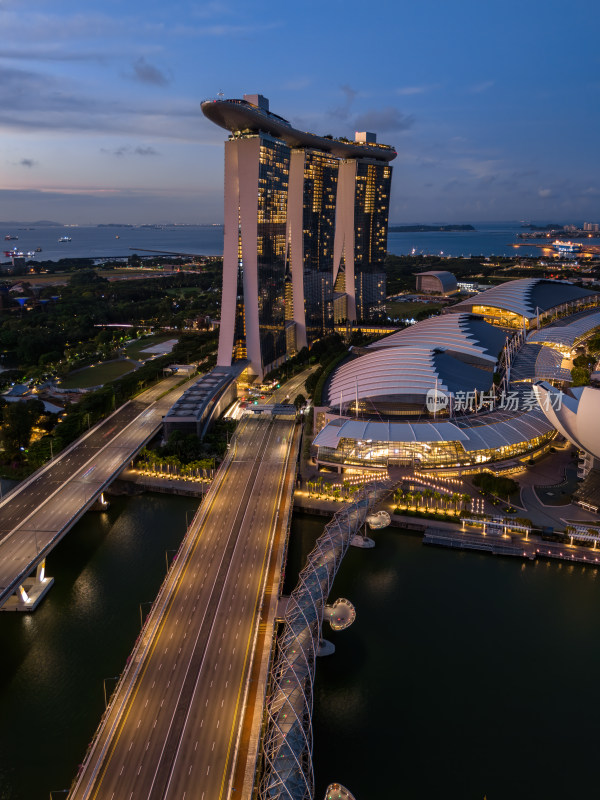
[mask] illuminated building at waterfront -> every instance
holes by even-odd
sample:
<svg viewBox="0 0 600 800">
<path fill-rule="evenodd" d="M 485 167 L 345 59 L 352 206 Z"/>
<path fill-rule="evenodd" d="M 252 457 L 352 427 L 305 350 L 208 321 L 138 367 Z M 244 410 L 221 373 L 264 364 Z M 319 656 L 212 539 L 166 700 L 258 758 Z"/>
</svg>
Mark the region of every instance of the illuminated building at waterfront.
<svg viewBox="0 0 600 800">
<path fill-rule="evenodd" d="M 391 172 L 389 162 L 397 156 L 393 148 L 376 142 L 375 133 L 357 133 L 354 142 L 295 130 L 288 121 L 270 112 L 268 100 L 260 95 L 245 95 L 243 100 L 210 100 L 202 103 L 202 112 L 212 121 L 232 132 L 225 146 L 225 229 L 222 302 L 218 365 L 227 366 L 235 359 L 248 358 L 250 372 L 260 377 L 323 335 L 334 331 L 334 323 L 376 318 L 383 313 L 386 293 L 384 262 L 386 251 Z"/>
<path fill-rule="evenodd" d="M 562 364 L 576 343 L 600 328 L 599 294 L 563 281 L 513 280 L 445 310 L 449 312 L 408 327 L 363 348 L 354 348 L 354 356 L 336 369 L 326 388 L 327 405 L 315 409 L 317 434 L 314 440 L 316 462 L 343 470 L 360 468 L 385 469 L 390 465 L 473 472 L 493 463 L 495 469 L 517 469 L 533 455 L 547 449 L 560 426 L 540 408 L 534 384 L 545 379 L 560 388 L 570 385 L 571 374 Z M 528 335 L 529 326 L 545 325 Z"/>
</svg>

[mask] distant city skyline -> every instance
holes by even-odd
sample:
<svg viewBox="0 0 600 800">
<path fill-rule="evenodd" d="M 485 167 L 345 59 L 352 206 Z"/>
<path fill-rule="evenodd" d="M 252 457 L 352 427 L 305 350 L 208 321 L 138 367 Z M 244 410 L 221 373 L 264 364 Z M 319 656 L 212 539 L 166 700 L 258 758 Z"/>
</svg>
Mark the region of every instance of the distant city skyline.
<svg viewBox="0 0 600 800">
<path fill-rule="evenodd" d="M 223 134 L 202 117 L 199 102 L 222 91 L 227 98 L 260 91 L 278 112 L 304 130 L 352 138 L 355 130 L 372 130 L 398 151 L 390 207 L 391 223 L 476 222 L 525 219 L 563 222 L 600 220 L 600 175 L 596 134 L 600 117 L 598 59 L 595 36 L 600 10 L 585 0 L 550 0 L 542 7 L 511 0 L 447 4 L 434 0 L 404 6 L 383 1 L 371 15 L 355 0 L 333 0 L 327 10 L 310 0 L 299 15 L 296 7 L 256 7 L 240 2 L 152 2 L 106 0 L 82 5 L 71 0 L 0 0 L 4 46 L 0 58 L 0 220 L 54 219 L 67 224 L 182 222 L 223 222 Z"/>
</svg>

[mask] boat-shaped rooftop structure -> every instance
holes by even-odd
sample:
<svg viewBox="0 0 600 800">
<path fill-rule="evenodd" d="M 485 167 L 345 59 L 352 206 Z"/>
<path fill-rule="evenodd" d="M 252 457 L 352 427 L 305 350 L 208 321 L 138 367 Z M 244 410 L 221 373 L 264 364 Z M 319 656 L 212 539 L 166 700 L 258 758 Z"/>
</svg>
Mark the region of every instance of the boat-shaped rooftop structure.
<svg viewBox="0 0 600 800">
<path fill-rule="evenodd" d="M 313 148 L 343 159 L 368 158 L 385 162 L 391 161 L 398 155 L 393 147 L 375 142 L 352 142 L 348 140 L 330 138 L 294 128 L 290 122 L 262 107 L 243 99 L 218 99 L 205 100 L 201 104 L 202 112 L 211 121 L 235 134 L 261 132 L 267 133 L 283 141 L 293 148 Z"/>
</svg>

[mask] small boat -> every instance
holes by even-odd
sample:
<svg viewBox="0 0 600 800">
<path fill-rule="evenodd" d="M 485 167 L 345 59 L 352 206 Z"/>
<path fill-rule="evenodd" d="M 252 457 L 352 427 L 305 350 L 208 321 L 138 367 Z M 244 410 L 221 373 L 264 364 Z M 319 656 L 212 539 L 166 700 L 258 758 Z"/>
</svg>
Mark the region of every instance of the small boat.
<svg viewBox="0 0 600 800">
<path fill-rule="evenodd" d="M 38 246 L 38 247 L 35 248 L 35 252 L 42 252 L 42 248 Z"/>
<path fill-rule="evenodd" d="M 58 239 L 58 243 L 70 242 L 72 241 L 71 237 L 63 236 Z"/>
<path fill-rule="evenodd" d="M 5 240 L 7 241 L 14 240 L 18 240 L 19 237 L 14 235 L 7 234 L 6 236 L 5 234 Z"/>
<path fill-rule="evenodd" d="M 115 235 L 115 238 L 118 239 L 121 237 L 119 235 Z"/>
</svg>

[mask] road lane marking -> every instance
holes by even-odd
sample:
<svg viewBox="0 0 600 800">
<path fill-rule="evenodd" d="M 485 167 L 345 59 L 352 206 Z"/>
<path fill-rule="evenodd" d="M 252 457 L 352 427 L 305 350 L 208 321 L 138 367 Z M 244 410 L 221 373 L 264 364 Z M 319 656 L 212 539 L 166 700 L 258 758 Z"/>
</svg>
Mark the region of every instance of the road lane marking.
<svg viewBox="0 0 600 800">
<path fill-rule="evenodd" d="M 244 680 L 251 641 L 254 637 L 255 643 L 258 632 L 258 622 L 260 624 L 262 604 L 259 605 L 260 596 L 264 597 L 266 589 L 266 581 L 278 517 L 278 497 L 273 506 L 269 528 L 271 534 L 266 544 L 259 576 L 258 590 L 252 616 L 252 621 L 247 645 L 239 688 L 233 717 L 233 721 L 219 796 L 219 800 L 223 800 L 223 793 L 227 776 L 231 748 L 235 731 L 235 726 Z M 281 474 L 285 479 L 285 472 L 286 458 L 277 473 L 279 486 L 283 487 Z M 289 451 L 290 453 L 292 440 L 290 437 Z M 239 742 L 240 729 L 238 724 L 238 740 Z M 238 745 L 236 742 L 236 756 Z"/>
<path fill-rule="evenodd" d="M 179 575 L 173 578 L 168 597 L 165 601 L 161 615 L 157 620 L 155 628 L 148 643 L 150 649 L 142 656 L 143 667 L 141 673 L 134 675 L 130 686 L 127 690 L 120 709 L 117 713 L 113 728 L 116 724 L 116 737 L 112 733 L 101 748 L 105 751 L 99 754 L 102 759 L 99 763 L 101 771 L 97 773 L 98 766 L 92 769 L 91 781 L 84 790 L 85 795 L 90 788 L 93 790 L 93 798 L 97 797 L 101 785 L 126 724 L 133 705 L 150 663 L 154 651 L 159 641 L 169 616 L 173 611 L 178 590 L 184 582 L 186 573 L 192 558 L 196 555 L 200 542 L 204 542 L 202 535 L 207 536 L 206 523 L 226 480 L 233 462 L 229 461 L 223 474 L 219 477 L 216 490 L 210 499 L 209 507 L 201 510 L 202 515 L 197 530 L 188 546 L 186 558 Z M 79 791 L 79 781 L 74 791 Z M 108 755 L 104 757 L 107 747 Z M 96 790 L 92 789 L 96 783 Z M 186 631 L 184 638 L 188 637 Z"/>
</svg>

